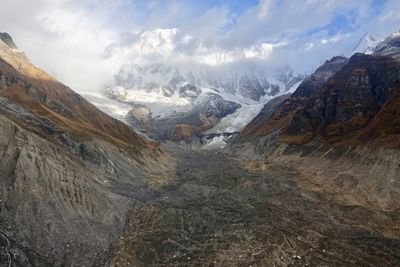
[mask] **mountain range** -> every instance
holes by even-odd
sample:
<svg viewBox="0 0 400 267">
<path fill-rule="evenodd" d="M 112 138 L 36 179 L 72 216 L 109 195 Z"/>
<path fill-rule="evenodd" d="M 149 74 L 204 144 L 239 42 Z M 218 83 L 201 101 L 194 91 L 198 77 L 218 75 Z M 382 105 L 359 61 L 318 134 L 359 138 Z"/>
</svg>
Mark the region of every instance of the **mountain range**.
<svg viewBox="0 0 400 267">
<path fill-rule="evenodd" d="M 247 125 L 229 149 L 234 154 L 241 155 L 247 158 L 283 162 L 288 166 L 295 166 L 303 172 L 307 172 L 307 186 L 313 185 L 316 190 L 326 190 L 330 192 L 340 192 L 342 198 L 355 203 L 367 202 L 376 207 L 390 209 L 396 207 L 395 203 L 398 199 L 397 185 L 400 172 L 399 164 L 400 132 L 399 110 L 400 104 L 400 89 L 399 34 L 395 33 L 378 44 L 370 55 L 357 53 L 349 58 L 335 57 L 327 61 L 303 81 L 292 95 L 267 103 L 253 121 Z"/>
<path fill-rule="evenodd" d="M 132 125 L 137 129 L 155 138 L 178 139 L 187 139 L 206 130 L 210 132 L 234 132 L 239 130 L 255 116 L 266 102 L 275 97 L 293 91 L 303 78 L 303 75 L 297 74 L 288 66 L 276 69 L 267 68 L 263 63 L 256 60 L 245 60 L 240 62 L 228 63 L 216 66 L 195 63 L 175 64 L 162 62 L 148 65 L 139 65 L 135 64 L 123 66 L 115 76 L 113 81 L 104 88 L 103 96 L 86 96 L 91 102 L 111 115 L 128 122 L 137 121 Z M 137 105 L 142 109 L 147 109 L 148 118 L 144 120 L 145 128 L 141 127 L 141 119 L 134 116 Z M 111 100 L 115 105 L 124 107 L 125 116 L 121 116 L 120 109 L 111 110 L 107 109 Z M 190 136 L 178 136 L 181 127 L 190 128 L 192 133 Z M 215 102 L 214 106 L 215 112 L 208 112 L 204 110 L 210 107 L 202 104 L 211 100 Z M 232 121 L 220 123 L 225 118 Z M 126 112 L 130 105 L 133 112 Z M 226 110 L 225 106 L 229 106 L 229 111 Z"/>
<path fill-rule="evenodd" d="M 100 95 L 81 96 L 34 65 L 16 45 L 9 34 L 0 33 L 0 264 L 11 266 L 247 266 L 398 266 L 400 262 L 400 152 L 400 34 L 396 32 L 381 41 L 366 34 L 351 57 L 336 56 L 328 60 L 307 76 L 295 74 L 289 66 L 277 70 L 263 69 L 257 62 L 249 61 L 242 66 L 211 67 L 199 66 L 184 67 L 177 64 L 128 65 L 123 67 Z"/>
<path fill-rule="evenodd" d="M 243 129 L 261 110 L 264 104 L 276 97 L 293 93 L 306 75 L 294 72 L 290 66 L 274 67 L 267 66 L 259 60 L 249 59 L 214 65 L 196 63 L 162 62 L 150 64 L 136 64 L 124 65 L 114 76 L 114 80 L 104 87 L 103 94 L 95 96 L 91 95 L 84 97 L 112 116 L 124 121 L 153 138 L 159 139 L 182 140 L 187 142 L 204 143 L 217 142 L 219 146 L 225 146 L 227 140 L 219 138 L 219 135 L 229 136 Z M 381 41 L 377 35 L 366 33 L 354 47 L 350 53 L 359 53 L 370 54 Z M 206 112 L 208 106 L 201 103 L 214 101 L 215 112 Z M 229 106 L 228 110 L 217 110 L 221 107 Z M 213 140 L 212 136 L 217 136 L 218 140 Z M 142 116 L 143 111 L 147 116 Z"/>
</svg>

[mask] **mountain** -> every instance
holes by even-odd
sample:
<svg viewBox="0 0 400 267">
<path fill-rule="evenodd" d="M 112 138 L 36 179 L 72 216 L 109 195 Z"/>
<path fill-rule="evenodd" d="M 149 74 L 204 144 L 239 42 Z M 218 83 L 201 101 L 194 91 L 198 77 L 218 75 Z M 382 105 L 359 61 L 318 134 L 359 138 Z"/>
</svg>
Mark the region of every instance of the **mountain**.
<svg viewBox="0 0 400 267">
<path fill-rule="evenodd" d="M 397 97 L 398 85 L 400 79 L 398 70 L 399 66 L 398 61 L 400 42 L 400 35 L 395 33 L 378 44 L 371 55 L 356 53 L 349 59 L 341 57 L 335 57 L 320 67 L 311 75 L 305 79 L 293 94 L 276 109 L 270 117 L 265 117 L 261 114 L 241 132 L 243 136 L 249 135 L 264 136 L 273 132 L 279 130 L 281 140 L 286 139 L 296 143 L 305 143 L 315 140 L 331 143 L 342 142 L 354 142 L 358 143 L 378 141 L 374 139 L 375 133 L 369 132 L 372 124 L 378 123 L 376 116 L 380 117 L 381 112 L 387 113 L 385 109 L 394 107 L 388 107 L 386 103 L 393 103 Z M 390 116 L 393 122 L 397 121 L 396 114 Z M 254 123 L 260 120 L 264 123 Z M 397 125 L 390 125 L 396 129 Z M 383 141 L 382 136 L 378 142 Z M 396 147 L 397 143 L 390 145 Z"/>
<path fill-rule="evenodd" d="M 4 43 L 10 49 L 15 53 L 24 56 L 26 58 L 23 52 L 20 50 L 18 48 L 14 42 L 11 36 L 7 33 L 1 33 L 0 31 L 0 41 Z"/>
<path fill-rule="evenodd" d="M 242 134 L 267 135 L 280 128 L 280 139 L 296 143 L 307 143 L 313 140 L 331 143 L 342 142 L 359 143 L 376 141 L 371 133 L 366 133 L 370 124 L 374 123 L 375 117 L 386 107 L 384 103 L 393 101 L 397 96 L 397 92 L 399 85 L 398 69 L 399 65 L 394 59 L 360 54 L 354 54 L 342 68 L 328 79 L 320 83 L 309 83 L 320 72 L 320 68 L 302 83 L 293 95 L 280 106 L 262 127 L 258 127 L 253 133 L 250 126 Z M 396 114 L 392 114 L 392 120 L 396 120 Z M 369 136 L 366 140 L 360 136 Z M 398 146 L 395 142 L 394 147 Z"/>
<path fill-rule="evenodd" d="M 17 47 L 9 35 L 2 32 L 0 44 L 0 224 L 0 244 L 2 248 L 5 241 L 12 244 L 13 266 L 26 266 L 92 265 L 95 261 L 102 265 L 106 257 L 104 253 L 115 240 L 116 234 L 122 229 L 129 204 L 133 201 L 119 188 L 140 187 L 143 192 L 149 183 L 157 183 L 174 165 L 174 161 L 163 149 L 158 142 L 146 140 L 125 124 L 104 113 L 75 92 L 32 64 Z"/>
<path fill-rule="evenodd" d="M 348 61 L 348 59 L 344 57 L 335 57 L 328 61 L 327 61 L 312 74 L 304 79 L 304 80 L 292 95 L 284 102 L 279 107 L 269 118 L 269 116 L 259 115 L 240 133 L 245 136 L 250 135 L 262 136 L 282 127 L 289 122 L 290 122 L 295 114 L 294 112 L 305 106 L 314 90 L 319 89 L 324 83 L 341 69 Z M 269 102 L 264 109 L 270 109 L 270 106 L 274 104 Z"/>
<path fill-rule="evenodd" d="M 303 174 L 304 178 L 298 183 L 317 193 L 340 195 L 334 199 L 339 203 L 353 203 L 347 205 L 359 205 L 366 209 L 394 211 L 400 198 L 399 192 L 400 164 L 400 122 L 399 117 L 400 97 L 400 63 L 399 58 L 400 36 L 396 33 L 379 43 L 371 55 L 356 53 L 348 59 L 341 57 L 335 57 L 327 61 L 312 74 L 306 78 L 291 96 L 267 103 L 260 114 L 242 130 L 227 151 L 234 155 L 264 162 L 280 164 Z M 393 238 L 399 238 L 396 232 L 387 235 Z"/>
<path fill-rule="evenodd" d="M 400 51 L 400 29 L 389 36 L 375 47 L 374 54 L 377 55 L 384 56 L 388 56 L 394 58 L 398 60 L 400 56 L 399 57 Z"/>
<path fill-rule="evenodd" d="M 372 54 L 374 51 L 377 45 L 382 41 L 380 37 L 378 35 L 369 33 L 365 33 L 354 48 L 352 52 L 352 54 L 359 53 L 368 54 Z"/>
<path fill-rule="evenodd" d="M 184 65 L 159 63 L 141 66 L 142 65 L 127 65 L 122 67 L 115 77 L 110 89 L 112 94 L 115 87 L 123 89 L 123 94 L 129 97 L 130 91 L 144 91 L 148 93 L 153 93 L 168 97 L 176 96 L 182 98 L 188 97 L 180 94 L 181 88 L 189 84 L 190 85 L 202 88 L 214 88 L 221 93 L 239 96 L 257 101 L 264 96 L 273 96 L 277 94 L 281 91 L 286 91 L 297 78 L 289 66 L 272 73 L 262 69 L 264 67 L 254 62 L 242 62 L 243 65 L 229 64 L 226 66 L 193 65 L 188 66 Z M 202 92 L 200 91 L 190 97 L 195 98 Z"/>
<path fill-rule="evenodd" d="M 202 64 L 174 64 L 159 63 L 147 65 L 139 65 L 135 64 L 123 66 L 115 76 L 111 84 L 106 87 L 104 94 L 106 99 L 129 105 L 133 108 L 123 119 L 135 127 L 156 139 L 189 140 L 205 131 L 211 133 L 236 132 L 248 123 L 268 100 L 292 90 L 301 80 L 303 76 L 295 74 L 289 66 L 275 70 L 267 70 L 260 62 L 250 61 L 240 63 L 227 63 L 220 66 L 214 66 Z M 141 118 L 135 118 L 134 110 L 137 105 L 147 109 L 149 116 L 144 122 L 140 122 Z M 87 96 L 95 105 L 107 111 L 101 103 L 102 99 Z M 207 111 L 210 105 L 214 106 L 215 113 Z M 231 119 L 237 122 L 239 117 L 241 123 L 228 123 Z M 214 104 L 206 104 L 204 103 L 211 100 Z M 111 115 L 121 118 L 111 111 Z M 141 128 L 140 124 L 146 124 L 145 128 Z"/>
<path fill-rule="evenodd" d="M 90 101 L 113 116 L 123 120 L 156 139 L 167 139 L 176 140 L 177 136 L 172 133 L 181 131 L 174 128 L 178 125 L 191 129 L 192 136 L 191 140 L 197 140 L 198 135 L 209 136 L 233 134 L 243 129 L 261 110 L 264 105 L 273 98 L 292 93 L 300 84 L 305 77 L 294 72 L 290 66 L 278 67 L 273 68 L 260 61 L 253 59 L 231 61 L 222 55 L 217 57 L 218 64 L 207 64 L 194 61 L 190 63 L 186 62 L 172 61 L 149 64 L 130 64 L 122 66 L 113 79 L 105 88 L 103 96 L 99 98 L 87 96 Z M 224 115 L 217 118 L 209 118 L 204 113 L 198 111 L 202 109 L 198 104 L 209 98 L 209 94 L 216 94 L 222 97 L 223 101 L 236 103 L 237 107 Z M 139 51 L 144 54 L 151 50 L 161 49 L 177 32 L 163 32 L 148 36 L 142 36 Z M 380 39 L 377 35 L 366 33 L 354 47 L 352 52 L 372 53 Z M 138 105 L 146 109 L 149 116 L 141 123 L 141 118 L 136 118 L 133 110 Z M 208 118 L 207 128 L 203 123 L 193 123 L 203 121 L 199 116 Z M 192 117 L 199 117 L 188 124 L 186 117 Z M 110 110 L 109 106 L 119 106 L 115 103 L 121 103 L 120 108 L 115 108 Z M 177 138 L 188 140 L 188 136 L 184 138 Z M 143 123 L 145 128 L 141 127 Z"/>
<path fill-rule="evenodd" d="M 164 106 L 151 102 L 164 94 L 156 89 L 130 91 L 114 86 L 113 99 L 100 96 L 91 96 L 97 103 L 139 130 L 156 133 L 159 139 L 191 142 L 194 135 L 208 147 L 221 147 L 220 141 L 231 140 L 226 150 L 210 151 L 191 149 L 195 146 L 165 142 L 165 146 L 142 135 L 126 124 L 107 115 L 72 90 L 32 64 L 16 46 L 8 34 L 4 41 L 0 41 L 0 265 L 9 266 L 188 266 L 321 266 L 399 266 L 400 236 L 399 228 L 400 178 L 400 62 L 396 53 L 398 41 L 395 36 L 390 36 L 370 55 L 358 53 L 349 58 L 338 56 L 328 60 L 300 83 L 285 93 L 281 92 L 266 103 L 216 88 L 207 88 L 191 83 L 176 86 L 173 96 L 163 96 Z M 239 134 L 238 131 L 247 119 L 256 116 Z M 131 98 L 133 93 L 145 99 Z"/>
</svg>

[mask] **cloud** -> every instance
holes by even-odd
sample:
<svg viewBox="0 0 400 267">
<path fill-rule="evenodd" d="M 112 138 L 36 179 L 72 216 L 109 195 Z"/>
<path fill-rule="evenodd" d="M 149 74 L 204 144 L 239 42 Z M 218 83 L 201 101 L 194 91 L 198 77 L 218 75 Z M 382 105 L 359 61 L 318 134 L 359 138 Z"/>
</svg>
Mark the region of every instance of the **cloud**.
<svg viewBox="0 0 400 267">
<path fill-rule="evenodd" d="M 268 14 L 270 10 L 270 8 L 272 1 L 270 0 L 261 0 L 259 6 L 259 10 L 257 16 L 258 19 L 261 20 L 265 19 Z"/>
<path fill-rule="evenodd" d="M 210 1 L 176 0 L 165 1 L 157 0 L 146 1 L 142 0 L 38 0 L 34 1 L 18 0 L 3 0 L 0 9 L 0 31 L 7 31 L 13 36 L 17 44 L 28 56 L 31 60 L 63 82 L 81 92 L 100 89 L 124 63 L 144 64 L 161 61 L 195 62 L 205 64 L 216 65 L 250 59 L 262 60 L 266 65 L 276 66 L 288 64 L 300 72 L 308 72 L 331 56 L 347 53 L 365 32 L 379 33 L 383 37 L 400 26 L 400 2 L 396 0 L 379 1 L 369 0 L 311 0 L 303 1 L 284 0 L 278 1 L 266 0 L 241 2 L 238 6 L 227 0 Z"/>
</svg>

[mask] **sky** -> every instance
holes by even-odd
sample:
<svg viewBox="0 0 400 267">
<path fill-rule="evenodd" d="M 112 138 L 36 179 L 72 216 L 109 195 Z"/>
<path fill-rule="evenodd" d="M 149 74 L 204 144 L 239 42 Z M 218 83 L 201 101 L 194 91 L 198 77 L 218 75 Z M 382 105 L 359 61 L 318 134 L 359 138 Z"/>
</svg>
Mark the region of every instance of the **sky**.
<svg viewBox="0 0 400 267">
<path fill-rule="evenodd" d="M 19 48 L 24 51 L 31 61 L 77 91 L 83 93 L 101 89 L 124 64 L 150 64 L 160 62 L 181 62 L 211 65 L 211 66 L 234 63 L 238 64 L 244 60 L 259 60 L 270 66 L 290 65 L 298 73 L 308 73 L 329 58 L 336 55 L 350 55 L 354 47 L 362 36 L 368 32 L 383 38 L 396 30 L 400 29 L 400 1 L 396 0 L 207 0 L 37 0 L 2 0 L 0 6 L 0 32 L 8 32 L 13 38 Z"/>
</svg>

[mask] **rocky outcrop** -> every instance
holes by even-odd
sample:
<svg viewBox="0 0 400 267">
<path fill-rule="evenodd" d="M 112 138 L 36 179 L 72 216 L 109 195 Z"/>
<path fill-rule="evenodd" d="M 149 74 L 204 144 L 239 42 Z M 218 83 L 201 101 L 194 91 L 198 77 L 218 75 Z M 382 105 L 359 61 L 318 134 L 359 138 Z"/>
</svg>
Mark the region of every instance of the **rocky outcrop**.
<svg viewBox="0 0 400 267">
<path fill-rule="evenodd" d="M 9 48 L 9 50 L 13 52 L 15 56 L 16 55 L 18 55 L 20 57 L 24 58 L 24 60 L 28 60 L 25 54 L 20 50 L 18 48 L 14 42 L 11 36 L 7 33 L 1 33 L 0 31 L 0 42 L 1 42 Z"/>
<path fill-rule="evenodd" d="M 304 80 L 295 93 L 277 107 L 271 115 L 262 113 L 242 132 L 240 136 L 265 136 L 279 131 L 278 140 L 283 142 L 301 144 L 315 141 L 329 143 L 346 143 L 350 144 L 375 143 L 383 144 L 388 147 L 398 147 L 398 143 L 394 137 L 398 132 L 397 118 L 395 110 L 398 104 L 398 92 L 400 88 L 398 73 L 400 66 L 394 59 L 388 57 L 372 56 L 357 53 L 348 60 L 342 59 L 338 65 L 325 65 L 320 68 L 312 75 Z M 382 130 L 378 130 L 377 124 L 388 131 L 385 135 Z M 388 128 L 384 126 L 389 119 L 393 122 Z"/>
<path fill-rule="evenodd" d="M 196 86 L 191 84 L 187 84 L 181 87 L 180 87 L 179 91 L 179 95 L 181 98 L 185 98 L 196 99 L 201 94 L 202 90 Z"/>
<path fill-rule="evenodd" d="M 286 94 L 275 98 L 271 100 L 267 103 L 256 117 L 242 130 L 241 135 L 244 136 L 249 136 L 255 134 L 259 129 L 261 127 L 267 122 L 279 106 L 286 100 L 290 97 L 290 94 Z"/>
<path fill-rule="evenodd" d="M 298 142 L 309 142 L 316 138 L 328 142 L 356 142 L 362 140 L 357 140 L 361 133 L 373 119 L 382 107 L 395 93 L 399 88 L 399 83 L 397 73 L 399 66 L 390 58 L 373 57 L 360 54 L 355 54 L 349 61 L 339 72 L 320 87 L 313 91 L 303 107 L 294 112 L 292 119 L 282 133 L 282 139 L 286 139 Z M 299 94 L 303 95 L 303 92 L 299 91 Z M 366 139 L 365 142 L 372 141 Z"/>
<path fill-rule="evenodd" d="M 386 39 L 377 45 L 374 50 L 374 55 L 384 56 L 388 56 L 397 59 L 395 60 L 400 60 L 400 30 L 394 33 L 386 38 Z"/>
<path fill-rule="evenodd" d="M 312 94 L 321 87 L 324 83 L 344 66 L 348 61 L 348 59 L 341 57 L 335 57 L 328 61 L 327 61 L 312 74 L 304 80 L 293 94 L 284 101 L 281 104 L 280 100 L 284 100 L 285 97 L 278 98 L 267 104 L 263 111 L 242 131 L 242 136 L 263 136 L 288 125 L 297 111 L 303 109 Z"/>
<path fill-rule="evenodd" d="M 125 117 L 129 124 L 133 126 L 134 128 L 139 130 L 143 132 L 149 131 L 151 128 L 151 110 L 144 105 L 137 104 L 133 106 L 133 107 Z"/>
<path fill-rule="evenodd" d="M 222 118 L 234 112 L 242 106 L 234 102 L 224 100 L 220 95 L 209 93 L 204 96 L 201 100 L 197 102 L 191 111 L 186 114 L 160 119 L 159 120 L 155 119 L 152 120 L 152 129 L 149 134 L 157 139 L 164 139 L 178 141 L 188 141 L 192 138 L 195 138 L 201 132 L 211 128 Z"/>
<path fill-rule="evenodd" d="M 188 141 L 192 139 L 196 139 L 199 134 L 204 131 L 211 128 L 223 118 L 233 113 L 242 106 L 234 102 L 224 100 L 220 95 L 212 93 L 207 93 L 198 100 L 190 110 L 182 113 L 172 113 L 171 115 L 163 117 L 152 117 L 150 109 L 146 105 L 134 104 L 132 108 L 125 117 L 125 120 L 136 129 L 155 139 L 160 140 Z"/>
</svg>

